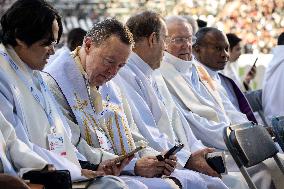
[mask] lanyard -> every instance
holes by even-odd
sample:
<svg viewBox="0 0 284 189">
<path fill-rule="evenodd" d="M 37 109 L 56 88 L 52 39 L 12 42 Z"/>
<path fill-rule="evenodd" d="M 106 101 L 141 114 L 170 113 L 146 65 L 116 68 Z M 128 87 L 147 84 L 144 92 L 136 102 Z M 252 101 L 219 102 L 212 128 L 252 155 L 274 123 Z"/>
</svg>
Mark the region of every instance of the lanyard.
<svg viewBox="0 0 284 189">
<path fill-rule="evenodd" d="M 95 99 L 93 99 L 93 96 L 91 94 L 91 90 L 92 90 L 91 86 L 90 86 L 88 81 L 84 74 L 83 75 L 83 76 L 87 90 L 87 93 L 90 100 L 90 104 L 96 116 L 96 119 L 99 120 L 103 117 L 108 113 L 108 108 L 104 108 L 103 106 L 103 110 L 100 112 L 96 113 L 95 106 L 94 108 L 94 103 L 93 103 Z M 105 100 L 107 100 L 107 103 L 109 103 L 110 98 L 109 100 L 109 98 Z"/>
<path fill-rule="evenodd" d="M 2 51 L 0 51 L 0 53 L 13 69 L 17 75 L 27 88 L 32 94 L 34 98 L 41 106 L 44 110 L 48 118 L 49 124 L 50 122 L 51 127 L 54 127 L 54 121 L 51 115 L 52 114 L 51 107 L 51 106 L 48 102 L 47 104 L 45 103 L 46 101 L 44 97 L 44 96 L 48 95 L 47 93 L 49 92 L 39 73 L 36 73 L 36 78 L 38 81 L 40 85 L 41 91 L 39 90 L 38 89 L 33 82 L 28 81 L 24 75 L 23 75 L 22 71 L 18 65 L 14 62 L 8 54 Z"/>
</svg>

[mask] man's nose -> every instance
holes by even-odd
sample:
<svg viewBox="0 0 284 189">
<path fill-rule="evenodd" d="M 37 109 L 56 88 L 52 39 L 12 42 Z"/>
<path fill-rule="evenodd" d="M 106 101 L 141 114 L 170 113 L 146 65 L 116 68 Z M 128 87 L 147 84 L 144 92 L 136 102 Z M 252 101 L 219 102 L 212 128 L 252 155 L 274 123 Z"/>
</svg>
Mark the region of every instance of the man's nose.
<svg viewBox="0 0 284 189">
<path fill-rule="evenodd" d="M 51 55 L 55 54 L 55 49 L 54 45 L 51 45 L 49 48 L 49 55 Z"/>
<path fill-rule="evenodd" d="M 111 66 L 108 70 L 108 72 L 110 76 L 110 77 L 114 77 L 117 73 L 119 70 L 119 66 Z"/>
<path fill-rule="evenodd" d="M 190 47 L 191 47 L 192 43 L 191 41 L 187 40 L 183 42 L 181 46 L 182 48 L 186 48 L 186 49 Z"/>
<path fill-rule="evenodd" d="M 224 49 L 222 53 L 222 57 L 225 59 L 229 59 L 229 52 Z"/>
</svg>

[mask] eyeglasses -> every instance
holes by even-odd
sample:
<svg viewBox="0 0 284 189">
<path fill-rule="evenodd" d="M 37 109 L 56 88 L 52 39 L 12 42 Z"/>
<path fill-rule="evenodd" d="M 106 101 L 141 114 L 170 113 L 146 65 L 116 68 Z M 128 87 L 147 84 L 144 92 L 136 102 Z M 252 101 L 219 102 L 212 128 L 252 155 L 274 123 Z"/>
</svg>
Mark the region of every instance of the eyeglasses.
<svg viewBox="0 0 284 189">
<path fill-rule="evenodd" d="M 180 37 L 169 39 L 169 42 L 177 45 L 181 45 L 187 43 L 194 44 L 196 41 L 196 37 L 194 36 L 190 37 Z"/>
</svg>

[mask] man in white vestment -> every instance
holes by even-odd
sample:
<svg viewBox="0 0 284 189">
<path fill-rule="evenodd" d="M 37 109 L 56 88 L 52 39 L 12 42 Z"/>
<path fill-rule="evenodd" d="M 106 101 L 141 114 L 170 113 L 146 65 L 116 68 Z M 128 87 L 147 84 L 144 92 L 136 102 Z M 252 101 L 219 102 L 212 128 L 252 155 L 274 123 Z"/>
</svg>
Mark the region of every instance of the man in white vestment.
<svg viewBox="0 0 284 189">
<path fill-rule="evenodd" d="M 162 74 L 166 83 L 168 86 L 174 100 L 186 117 L 188 122 L 194 131 L 200 131 L 204 133 L 198 136 L 206 135 L 206 137 L 201 137 L 200 139 L 210 146 L 212 146 L 211 141 L 215 140 L 221 150 L 226 148 L 222 138 L 223 128 L 230 124 L 228 123 L 219 123 L 216 121 L 220 118 L 218 116 L 223 114 L 221 110 L 217 108 L 218 104 L 215 105 L 214 96 L 211 95 L 203 84 L 199 79 L 196 66 L 190 61 L 192 58 L 192 49 L 191 45 L 195 42 L 194 36 L 192 36 L 191 26 L 182 18 L 178 16 L 171 16 L 166 18 L 166 23 L 169 33 L 169 38 L 167 46 L 167 53 L 165 53 L 160 69 L 158 69 Z M 226 163 L 230 175 L 231 174 L 240 176 L 238 168 L 232 169 L 231 164 L 235 165 L 231 158 Z M 216 137 L 219 137 L 219 133 L 213 130 L 223 125 L 223 127 L 219 130 L 220 134 L 220 139 L 216 141 Z M 161 86 L 161 79 L 157 80 L 158 88 Z M 161 92 L 163 98 L 169 99 L 165 96 L 165 92 Z M 202 128 L 207 125 L 209 129 Z M 235 188 L 240 188 L 240 186 L 235 186 Z M 215 119 L 215 121 L 211 121 L 211 119 Z M 213 101 L 213 104 L 209 101 Z"/>
<path fill-rule="evenodd" d="M 190 169 L 213 176 L 219 176 L 206 162 L 203 155 L 214 150 L 209 148 L 204 148 L 202 144 L 195 138 L 191 131 L 189 126 L 173 103 L 163 99 L 164 91 L 159 91 L 157 84 L 153 77 L 153 71 L 159 67 L 165 46 L 165 41 L 167 37 L 167 30 L 164 22 L 160 16 L 155 13 L 146 11 L 130 18 L 127 22 L 128 27 L 134 36 L 135 46 L 126 66 L 120 70 L 115 80 L 122 88 L 128 99 L 134 120 L 140 132 L 148 141 L 151 147 L 158 151 L 164 151 L 170 148 L 177 142 L 187 141 L 184 149 L 177 153 L 178 162 L 180 169 L 184 167 Z M 208 187 L 215 187 L 219 184 L 218 188 L 225 187 L 219 180 L 211 180 L 213 177 L 203 175 L 199 173 Z M 168 111 L 166 106 L 172 106 Z"/>
<path fill-rule="evenodd" d="M 124 155 L 134 149 L 136 145 L 134 142 L 123 107 L 121 95 L 118 87 L 114 85 L 111 81 L 106 82 L 114 77 L 119 69 L 124 65 L 130 53 L 133 40 L 132 35 L 127 28 L 118 21 L 114 19 L 107 19 L 94 25 L 86 36 L 82 47 L 79 47 L 69 55 L 60 56 L 43 70 L 47 72 L 57 81 L 55 82 L 51 77 L 45 76 L 47 82 L 56 96 L 59 102 L 71 121 L 78 123 L 78 126 L 72 130 L 73 135 L 80 131 L 82 138 L 78 140 L 85 140 L 87 144 L 94 148 L 101 148 L 102 156 L 100 159 L 107 159 L 111 156 L 120 155 Z M 138 176 L 149 177 L 147 178 L 131 177 L 131 179 L 141 180 L 148 188 L 169 188 L 174 183 L 168 184 L 163 180 L 158 178 L 152 178 L 158 175 L 169 175 L 173 172 L 176 162 L 175 156 L 172 156 L 164 162 L 159 162 L 155 156 L 151 156 L 132 160 L 129 165 L 123 171 L 130 171 L 134 173 Z M 83 154 L 87 152 L 77 145 L 78 150 Z M 155 151 L 155 155 L 159 154 Z M 141 152 L 147 154 L 149 153 Z"/>
<path fill-rule="evenodd" d="M 120 172 L 127 163 L 123 161 L 119 167 L 109 167 L 116 165 L 107 163 L 100 165 L 96 171 L 81 168 L 78 159 L 84 159 L 85 157 L 78 153 L 75 149 L 70 140 L 71 136 L 71 131 L 66 121 L 58 107 L 54 98 L 38 72 L 43 68 L 50 54 L 54 54 L 54 44 L 58 42 L 62 33 L 62 28 L 61 19 L 56 10 L 46 2 L 41 0 L 21 0 L 14 3 L 1 18 L 1 25 L 3 30 L 2 43 L 0 46 L 0 110 L 4 116 L 0 117 L 2 123 L 7 122 L 4 126 L 12 125 L 19 139 L 27 145 L 31 150 L 48 163 L 54 165 L 56 169 L 70 170 L 72 180 L 91 178 L 116 171 Z M 122 180 L 113 176 L 106 176 L 95 179 L 88 188 L 103 188 L 110 184 L 112 188 L 128 188 Z M 33 168 L 34 164 L 30 164 L 27 168 Z M 7 134 L 3 132 L 4 139 Z M 13 162 L 20 165 L 21 162 Z M 35 20 L 33 18 L 43 18 Z M 30 23 L 31 19 L 35 22 Z M 7 129 L 3 128 L 2 132 Z"/>
<path fill-rule="evenodd" d="M 273 57 L 271 61 L 266 69 L 263 82 L 262 103 L 264 109 L 264 113 L 268 123 L 270 124 L 271 122 L 271 118 L 274 116 L 283 116 L 284 114 L 284 106 L 283 93 L 284 89 L 283 84 L 283 79 L 284 59 L 284 31 L 278 38 L 278 42 L 276 47 L 272 49 L 273 55 Z"/>
<path fill-rule="evenodd" d="M 212 88 L 213 83 L 210 79 L 208 72 L 199 64 L 196 64 L 191 61 L 192 57 L 191 53 L 192 49 L 190 42 L 185 42 L 186 38 L 175 37 L 175 35 L 180 35 L 187 32 L 187 36 L 191 36 L 190 30 L 186 29 L 185 25 L 181 23 L 177 24 L 169 18 L 167 21 L 167 25 L 170 31 L 172 31 L 172 40 L 169 40 L 167 47 L 167 51 L 170 53 L 165 53 L 162 65 L 159 69 L 164 78 L 169 90 L 173 97 L 176 103 L 179 107 L 188 121 L 196 137 L 201 140 L 206 146 L 210 146 L 222 150 L 226 149 L 223 139 L 223 129 L 232 123 L 234 124 L 246 122 L 248 121 L 247 117 L 243 114 L 236 110 L 226 95 L 226 93 L 219 93 L 218 90 Z M 192 61 L 197 62 L 196 58 Z"/>
</svg>

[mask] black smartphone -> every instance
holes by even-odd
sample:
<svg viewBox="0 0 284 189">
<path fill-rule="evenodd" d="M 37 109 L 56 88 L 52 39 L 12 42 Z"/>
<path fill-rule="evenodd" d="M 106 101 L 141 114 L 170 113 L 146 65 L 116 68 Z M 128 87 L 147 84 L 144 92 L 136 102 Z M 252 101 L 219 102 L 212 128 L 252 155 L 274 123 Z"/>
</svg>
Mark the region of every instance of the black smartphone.
<svg viewBox="0 0 284 189">
<path fill-rule="evenodd" d="M 254 67 L 255 66 L 258 59 L 258 57 L 257 57 L 253 65 L 251 66 Z"/>
<path fill-rule="evenodd" d="M 180 143 L 178 144 L 177 144 L 169 150 L 168 150 L 164 156 L 160 155 L 156 156 L 159 161 L 164 161 L 162 160 L 167 159 L 170 157 L 168 156 L 174 155 L 181 150 L 184 146 L 184 144 Z"/>
<path fill-rule="evenodd" d="M 31 183 L 36 184 L 40 184 L 44 185 L 44 188 L 47 189 L 53 189 L 57 188 L 64 189 L 72 189 L 72 184 L 70 172 L 67 170 L 55 170 L 51 171 L 39 170 L 34 170 L 24 173 L 22 178 L 25 180 L 29 180 L 30 182 Z"/>
<path fill-rule="evenodd" d="M 208 153 L 206 156 L 206 160 L 209 166 L 213 169 L 219 174 L 226 174 L 227 172 L 225 164 L 225 161 L 224 152 L 215 152 L 211 153 Z"/>
</svg>

